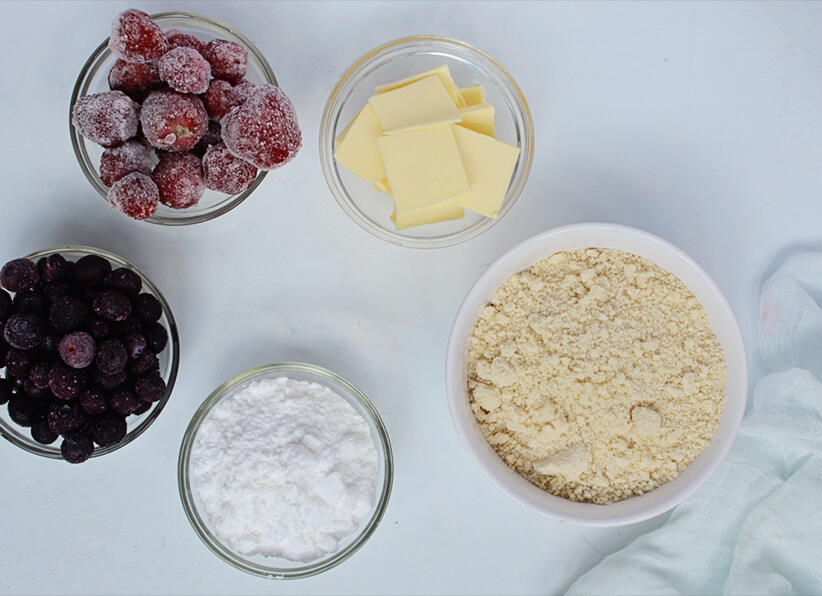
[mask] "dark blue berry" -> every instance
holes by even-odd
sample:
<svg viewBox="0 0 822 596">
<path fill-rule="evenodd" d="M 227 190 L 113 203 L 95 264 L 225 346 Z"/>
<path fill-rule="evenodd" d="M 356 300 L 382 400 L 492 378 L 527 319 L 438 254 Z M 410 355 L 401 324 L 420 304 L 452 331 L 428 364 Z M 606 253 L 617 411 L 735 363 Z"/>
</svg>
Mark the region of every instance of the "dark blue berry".
<svg viewBox="0 0 822 596">
<path fill-rule="evenodd" d="M 127 432 L 127 423 L 124 417 L 114 412 L 109 412 L 94 417 L 89 426 L 93 440 L 101 447 L 110 446 L 120 442 L 125 436 Z"/>
<path fill-rule="evenodd" d="M 108 337 L 111 332 L 111 327 L 109 322 L 101 318 L 95 317 L 88 323 L 88 332 L 95 340 L 99 341 Z"/>
<path fill-rule="evenodd" d="M 8 293 L 4 290 L 0 289 L 0 322 L 4 322 L 12 312 L 12 307 L 13 303 L 12 299 Z"/>
<path fill-rule="evenodd" d="M 40 388 L 29 379 L 25 379 L 23 386 L 24 393 L 30 397 L 37 399 L 52 399 L 52 394 L 49 388 Z"/>
<path fill-rule="evenodd" d="M 138 318 L 144 322 L 149 323 L 158 321 L 162 314 L 162 306 L 158 299 L 152 295 L 147 293 L 140 293 L 135 299 L 133 303 L 133 309 Z"/>
<path fill-rule="evenodd" d="M 38 291 L 32 290 L 22 290 L 15 295 L 13 301 L 13 305 L 18 312 L 26 311 L 34 313 L 41 316 L 46 314 L 48 310 L 48 306 L 46 298 Z"/>
<path fill-rule="evenodd" d="M 49 372 L 51 365 L 49 362 L 41 361 L 32 366 L 29 372 L 29 379 L 39 388 L 44 389 L 48 388 L 49 380 Z"/>
<path fill-rule="evenodd" d="M 88 255 L 79 259 L 74 265 L 73 271 L 76 279 L 81 283 L 87 286 L 98 285 L 102 283 L 106 275 L 111 272 L 111 264 L 105 259 L 96 255 Z"/>
<path fill-rule="evenodd" d="M 28 397 L 15 395 L 8 401 L 8 411 L 10 419 L 20 426 L 26 427 L 30 427 L 36 418 L 36 414 L 34 405 Z"/>
<path fill-rule="evenodd" d="M 9 375 L 20 378 L 27 377 L 34 363 L 34 359 L 31 352 L 12 348 L 8 350 L 5 359 L 5 364 Z"/>
<path fill-rule="evenodd" d="M 67 295 L 54 300 L 49 310 L 49 318 L 51 322 L 57 330 L 63 333 L 67 333 L 82 328 L 85 324 L 89 315 L 89 309 L 80 299 Z"/>
<path fill-rule="evenodd" d="M 40 418 L 33 421 L 31 427 L 31 435 L 34 440 L 42 444 L 50 444 L 57 440 L 59 435 L 53 431 L 51 429 L 46 418 Z"/>
<path fill-rule="evenodd" d="M 93 441 L 88 437 L 83 435 L 65 437 L 61 445 L 61 454 L 64 460 L 70 463 L 83 463 L 91 457 L 94 449 Z"/>
<path fill-rule="evenodd" d="M 17 292 L 34 288 L 39 280 L 39 275 L 36 264 L 33 261 L 23 258 L 10 261 L 4 265 L 0 273 L 0 282 L 2 286 L 11 292 Z"/>
<path fill-rule="evenodd" d="M 128 296 L 135 297 L 139 294 L 142 287 L 142 279 L 133 271 L 126 268 L 119 268 L 114 270 L 104 278 L 104 287 L 118 290 Z"/>
<path fill-rule="evenodd" d="M 109 397 L 109 406 L 116 412 L 124 416 L 126 416 L 134 412 L 140 405 L 140 400 L 134 390 L 126 386 L 121 386 L 114 390 Z"/>
<path fill-rule="evenodd" d="M 49 378 L 49 387 L 54 395 L 61 400 L 70 400 L 76 398 L 85 386 L 86 378 L 84 369 L 75 369 L 65 365 L 61 362 L 56 362 L 50 367 Z"/>
<path fill-rule="evenodd" d="M 152 372 L 159 372 L 159 361 L 156 355 L 150 351 L 146 351 L 137 359 L 128 364 L 128 368 L 130 375 L 138 376 Z"/>
<path fill-rule="evenodd" d="M 133 313 L 124 320 L 111 323 L 112 333 L 114 336 L 119 337 L 134 333 L 141 333 L 142 329 L 142 322 Z"/>
<path fill-rule="evenodd" d="M 51 359 L 55 357 L 57 352 L 61 335 L 57 330 L 52 327 L 47 330 L 47 331 L 40 343 L 38 347 L 40 352 L 47 358 Z"/>
<path fill-rule="evenodd" d="M 37 263 L 38 272 L 41 280 L 45 283 L 59 282 L 64 279 L 68 266 L 64 257 L 58 253 L 41 258 Z"/>
<path fill-rule="evenodd" d="M 109 321 L 122 321 L 126 319 L 131 312 L 131 305 L 127 297 L 119 291 L 111 289 L 107 289 L 99 293 L 93 300 L 92 307 L 97 314 Z"/>
<path fill-rule="evenodd" d="M 103 389 L 110 391 L 124 384 L 127 380 L 127 374 L 125 370 L 114 374 L 107 374 L 102 372 L 95 368 L 93 374 L 93 381 Z"/>
<path fill-rule="evenodd" d="M 96 387 L 88 387 L 82 391 L 78 399 L 78 402 L 83 409 L 90 414 L 101 414 L 107 410 L 107 397 L 104 391 Z"/>
<path fill-rule="evenodd" d="M 54 402 L 51 407 L 47 416 L 48 424 L 51 430 L 56 433 L 64 436 L 84 429 L 87 425 L 90 418 L 89 414 L 75 402 Z"/>
<path fill-rule="evenodd" d="M 128 361 L 128 354 L 125 346 L 121 341 L 114 339 L 108 339 L 101 343 L 97 351 L 95 362 L 98 369 L 102 372 L 109 375 L 118 373 L 124 370 Z"/>
<path fill-rule="evenodd" d="M 168 338 L 168 334 L 164 326 L 159 323 L 155 322 L 146 325 L 143 330 L 143 334 L 150 350 L 156 354 L 158 354 L 164 350 L 167 344 Z"/>
<path fill-rule="evenodd" d="M 50 283 L 45 285 L 43 289 L 43 294 L 49 301 L 53 302 L 64 296 L 71 295 L 70 289 L 68 285 L 62 282 L 58 282 L 54 283 Z"/>
<path fill-rule="evenodd" d="M 6 322 L 4 329 L 4 336 L 7 343 L 13 347 L 23 350 L 27 350 L 37 346 L 44 336 L 47 329 L 45 324 L 41 317 L 32 312 L 19 312 L 10 316 Z"/>
<path fill-rule="evenodd" d="M 152 405 L 152 402 L 145 401 L 141 401 L 139 406 L 134 410 L 133 415 L 140 415 L 144 413 L 150 409 Z"/>
<path fill-rule="evenodd" d="M 134 385 L 136 393 L 143 401 L 154 402 L 160 401 L 164 397 L 166 390 L 166 383 L 159 374 L 154 373 L 141 376 L 137 378 Z"/>
<path fill-rule="evenodd" d="M 59 354 L 64 362 L 71 367 L 77 369 L 87 368 L 94 360 L 97 348 L 94 339 L 87 333 L 83 331 L 75 331 L 64 336 L 58 347 Z"/>
<path fill-rule="evenodd" d="M 4 378 L 0 378 L 0 405 L 7 403 L 11 398 L 13 394 L 12 384 L 9 380 Z"/>
<path fill-rule="evenodd" d="M 121 340 L 127 351 L 128 359 L 134 360 L 140 357 L 144 353 L 147 348 L 147 344 L 145 338 L 138 333 L 131 333 L 122 337 Z"/>
</svg>

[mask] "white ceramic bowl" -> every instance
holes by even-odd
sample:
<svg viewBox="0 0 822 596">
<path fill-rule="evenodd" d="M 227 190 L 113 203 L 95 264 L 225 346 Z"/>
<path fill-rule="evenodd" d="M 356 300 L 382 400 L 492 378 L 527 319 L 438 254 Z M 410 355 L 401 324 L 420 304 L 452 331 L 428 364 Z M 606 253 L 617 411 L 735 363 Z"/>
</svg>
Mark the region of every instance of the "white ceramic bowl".
<svg viewBox="0 0 822 596">
<path fill-rule="evenodd" d="M 615 526 L 638 522 L 658 515 L 676 506 L 699 488 L 720 465 L 733 443 L 745 410 L 747 398 L 747 359 L 743 339 L 733 311 L 716 285 L 699 265 L 675 246 L 647 232 L 624 226 L 602 223 L 587 223 L 554 229 L 528 239 L 507 252 L 485 271 L 470 290 L 459 310 L 452 328 L 446 353 L 446 388 L 450 412 L 457 432 L 467 452 L 486 477 L 512 499 L 541 514 L 560 521 L 591 526 Z M 467 344 L 480 313 L 497 287 L 512 275 L 557 252 L 576 250 L 589 247 L 618 249 L 644 257 L 672 273 L 684 282 L 703 306 L 724 351 L 727 366 L 726 401 L 716 434 L 702 453 L 676 478 L 645 494 L 607 505 L 575 502 L 553 495 L 531 483 L 507 466 L 485 439 L 470 407 L 467 385 Z"/>
</svg>

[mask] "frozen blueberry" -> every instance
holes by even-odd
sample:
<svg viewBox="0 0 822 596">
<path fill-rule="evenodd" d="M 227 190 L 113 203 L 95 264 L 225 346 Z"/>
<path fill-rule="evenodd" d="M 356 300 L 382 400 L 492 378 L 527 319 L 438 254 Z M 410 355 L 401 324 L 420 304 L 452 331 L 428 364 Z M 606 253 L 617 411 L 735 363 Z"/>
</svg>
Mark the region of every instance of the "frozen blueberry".
<svg viewBox="0 0 822 596">
<path fill-rule="evenodd" d="M 52 399 L 52 394 L 49 388 L 40 388 L 30 379 L 25 379 L 23 383 L 23 390 L 25 394 L 32 398 L 39 399 Z"/>
<path fill-rule="evenodd" d="M 149 348 L 156 354 L 162 352 L 166 346 L 168 338 L 168 334 L 164 326 L 157 322 L 148 324 L 144 327 L 143 334 Z"/>
<path fill-rule="evenodd" d="M 12 299 L 8 293 L 4 290 L 0 289 L 0 322 L 4 322 L 12 312 L 12 307 L 13 303 Z"/>
<path fill-rule="evenodd" d="M 107 409 L 107 397 L 105 393 L 102 389 L 95 387 L 88 387 L 81 392 L 79 397 L 78 402 L 83 409 L 90 414 L 94 415 L 104 413 Z"/>
<path fill-rule="evenodd" d="M 23 258 L 10 261 L 4 265 L 0 272 L 0 282 L 2 286 L 11 292 L 18 292 L 22 290 L 30 289 L 34 288 L 39 280 L 39 275 L 37 267 L 33 261 Z"/>
<path fill-rule="evenodd" d="M 162 399 L 166 391 L 166 384 L 160 375 L 156 374 L 149 374 L 138 377 L 135 383 L 135 390 L 137 394 L 143 401 L 156 402 Z"/>
<path fill-rule="evenodd" d="M 26 427 L 30 427 L 36 418 L 36 414 L 34 404 L 28 397 L 15 395 L 8 401 L 8 413 L 11 420 L 20 426 Z"/>
<path fill-rule="evenodd" d="M 43 295 L 49 301 L 53 302 L 64 296 L 70 295 L 71 291 L 67 283 L 62 282 L 47 283 L 43 288 Z"/>
<path fill-rule="evenodd" d="M 83 463 L 91 457 L 94 449 L 93 441 L 88 437 L 84 435 L 74 435 L 65 438 L 61 445 L 61 454 L 64 460 L 70 463 Z"/>
<path fill-rule="evenodd" d="M 120 338 L 127 351 L 128 359 L 133 360 L 138 358 L 143 354 L 147 347 L 146 339 L 138 333 L 130 333 Z"/>
<path fill-rule="evenodd" d="M 139 319 L 132 314 L 128 316 L 125 320 L 121 321 L 112 322 L 112 334 L 118 337 L 127 335 L 133 333 L 139 333 L 142 329 L 142 325 Z"/>
<path fill-rule="evenodd" d="M 111 332 L 110 323 L 102 318 L 95 317 L 88 323 L 88 332 L 94 339 L 99 341 L 108 337 Z"/>
<path fill-rule="evenodd" d="M 48 388 L 49 382 L 49 378 L 50 362 L 41 361 L 34 364 L 29 371 L 29 379 L 39 388 L 44 389 Z"/>
<path fill-rule="evenodd" d="M 5 359 L 5 364 L 9 375 L 20 378 L 27 377 L 34 363 L 34 359 L 31 352 L 10 348 L 6 354 Z"/>
<path fill-rule="evenodd" d="M 48 424 L 51 430 L 56 433 L 64 436 L 84 429 L 87 425 L 90 417 L 88 413 L 77 403 L 73 402 L 54 402 L 51 407 L 47 416 Z"/>
<path fill-rule="evenodd" d="M 133 271 L 126 268 L 118 268 L 109 273 L 104 280 L 105 287 L 117 290 L 128 296 L 135 297 L 139 294 L 142 286 L 142 279 Z"/>
<path fill-rule="evenodd" d="M 75 331 L 64 336 L 60 342 L 58 348 L 59 353 L 63 361 L 72 368 L 79 369 L 86 368 L 94 361 L 97 348 L 94 339 L 87 333 L 83 331 Z"/>
<path fill-rule="evenodd" d="M 104 373 L 110 375 L 118 373 L 124 370 L 128 361 L 128 354 L 125 346 L 121 341 L 114 339 L 108 339 L 101 343 L 97 351 L 95 359 L 96 365 L 99 370 Z"/>
<path fill-rule="evenodd" d="M 137 359 L 131 362 L 128 366 L 128 370 L 131 375 L 138 376 L 153 372 L 159 372 L 159 361 L 156 355 L 150 351 L 146 351 Z"/>
<path fill-rule="evenodd" d="M 48 329 L 45 334 L 38 347 L 40 352 L 46 357 L 54 356 L 57 352 L 61 336 L 57 330 L 53 328 Z"/>
<path fill-rule="evenodd" d="M 119 442 L 125 437 L 127 430 L 127 423 L 124 417 L 113 412 L 107 412 L 107 413 L 94 417 L 90 424 L 91 435 L 96 443 L 102 447 L 113 445 Z"/>
<path fill-rule="evenodd" d="M 125 370 L 114 374 L 107 374 L 102 372 L 95 368 L 93 375 L 93 381 L 103 389 L 110 391 L 124 384 L 127 380 L 127 374 Z"/>
<path fill-rule="evenodd" d="M 133 305 L 133 309 L 138 318 L 142 321 L 149 323 L 158 321 L 162 314 L 162 307 L 158 299 L 153 295 L 146 293 L 141 293 L 135 299 Z"/>
<path fill-rule="evenodd" d="M 134 412 L 140 405 L 140 400 L 134 390 L 126 386 L 121 386 L 114 390 L 109 397 L 109 405 L 114 411 L 125 416 Z"/>
<path fill-rule="evenodd" d="M 136 416 L 144 413 L 150 409 L 152 405 L 152 402 L 145 401 L 141 401 L 139 406 L 136 408 L 132 414 Z"/>
<path fill-rule="evenodd" d="M 10 316 L 5 325 L 4 330 L 4 336 L 7 343 L 13 347 L 23 350 L 27 350 L 36 346 L 42 339 L 46 331 L 46 327 L 41 317 L 31 312 L 19 312 Z"/>
<path fill-rule="evenodd" d="M 87 286 L 97 285 L 102 283 L 106 275 L 112 271 L 111 264 L 105 259 L 97 255 L 86 255 L 78 260 L 74 265 L 74 276 L 78 281 Z"/>
<path fill-rule="evenodd" d="M 11 398 L 13 394 L 12 388 L 12 384 L 9 380 L 4 378 L 0 378 L 0 405 L 7 403 Z"/>
<path fill-rule="evenodd" d="M 87 320 L 89 315 L 89 308 L 78 298 L 68 295 L 57 298 L 52 304 L 49 310 L 49 318 L 51 322 L 57 330 L 63 333 L 67 333 L 83 327 Z"/>
<path fill-rule="evenodd" d="M 34 313 L 38 315 L 44 315 L 48 309 L 48 305 L 45 296 L 40 293 L 33 290 L 22 290 L 14 296 L 13 304 L 17 311 L 26 311 Z"/>
<path fill-rule="evenodd" d="M 58 282 L 64 279 L 68 266 L 66 259 L 61 254 L 55 254 L 41 258 L 37 263 L 38 272 L 41 280 L 45 283 Z"/>
<path fill-rule="evenodd" d="M 53 443 L 57 439 L 59 435 L 53 431 L 51 429 L 46 418 L 38 418 L 32 422 L 31 429 L 31 436 L 36 442 L 47 445 Z"/>
<path fill-rule="evenodd" d="M 126 319 L 131 312 L 131 305 L 127 297 L 119 291 L 111 289 L 107 289 L 99 293 L 93 300 L 92 307 L 97 314 L 109 321 L 122 321 Z"/>
<path fill-rule="evenodd" d="M 84 369 L 75 369 L 65 365 L 61 362 L 55 362 L 51 367 L 49 373 L 49 387 L 54 395 L 61 400 L 70 400 L 76 398 L 80 393 L 85 385 L 86 379 L 86 375 Z"/>
</svg>

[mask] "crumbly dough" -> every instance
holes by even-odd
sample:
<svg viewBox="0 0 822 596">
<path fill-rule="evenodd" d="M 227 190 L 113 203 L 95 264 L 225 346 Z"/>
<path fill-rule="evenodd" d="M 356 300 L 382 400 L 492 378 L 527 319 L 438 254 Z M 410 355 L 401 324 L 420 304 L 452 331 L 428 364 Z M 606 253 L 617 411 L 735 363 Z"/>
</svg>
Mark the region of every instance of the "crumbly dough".
<svg viewBox="0 0 822 596">
<path fill-rule="evenodd" d="M 556 495 L 575 501 L 607 504 L 649 491 L 678 476 L 704 449 L 714 434 L 724 405 L 726 368 L 723 351 L 702 306 L 681 280 L 645 258 L 619 250 L 590 248 L 556 254 L 511 277 L 497 289 L 477 322 L 468 346 L 468 384 L 472 409 L 489 443 L 510 467 L 536 485 Z"/>
</svg>

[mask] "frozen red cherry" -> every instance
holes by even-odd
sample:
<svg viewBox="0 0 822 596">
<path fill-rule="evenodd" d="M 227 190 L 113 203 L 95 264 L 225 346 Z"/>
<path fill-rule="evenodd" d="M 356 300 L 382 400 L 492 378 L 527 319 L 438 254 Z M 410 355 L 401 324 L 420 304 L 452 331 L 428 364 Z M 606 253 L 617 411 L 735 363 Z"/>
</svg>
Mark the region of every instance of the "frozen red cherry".
<svg viewBox="0 0 822 596">
<path fill-rule="evenodd" d="M 159 59 L 159 68 L 160 78 L 168 83 L 171 88 L 182 93 L 189 93 L 198 94 L 205 93 L 209 87 L 209 83 L 212 77 L 210 64 L 196 50 L 188 47 L 179 47 L 169 51 Z"/>
<path fill-rule="evenodd" d="M 131 62 L 150 62 L 158 60 L 168 49 L 168 42 L 164 33 L 148 14 L 136 9 L 129 9 L 119 14 L 114 20 L 108 46 L 113 54 L 119 58 Z"/>
<path fill-rule="evenodd" d="M 176 29 L 170 29 L 165 33 L 169 46 L 169 50 L 179 47 L 187 47 L 192 48 L 202 54 L 205 48 L 206 44 L 194 36 L 189 34 L 184 33 Z"/>
<path fill-rule="evenodd" d="M 159 87 L 162 83 L 157 64 L 153 63 L 134 63 L 118 59 L 107 76 L 110 89 L 122 91 L 137 102 L 142 102 L 151 90 Z"/>
<path fill-rule="evenodd" d="M 172 153 L 163 157 L 155 168 L 152 177 L 158 188 L 160 202 L 169 207 L 176 209 L 184 209 L 197 204 L 204 193 L 205 187 L 200 159 L 191 153 Z"/>
<path fill-rule="evenodd" d="M 232 154 L 262 169 L 270 170 L 281 166 L 295 157 L 301 146 L 301 134 L 293 105 L 288 97 L 280 88 L 269 85 L 258 85 L 250 93 L 245 103 L 231 110 L 221 121 L 223 140 Z"/>
<path fill-rule="evenodd" d="M 208 128 L 208 115 L 201 100 L 193 95 L 180 93 L 170 89 L 152 91 L 142 105 L 140 120 L 145 137 L 153 147 L 170 151 L 186 151 L 193 148 Z"/>
<path fill-rule="evenodd" d="M 100 171 L 101 180 L 105 185 L 110 187 L 119 179 L 133 172 L 139 172 L 149 175 L 152 169 L 151 150 L 134 138 L 116 147 L 107 149 L 103 153 L 101 158 Z"/>
<path fill-rule="evenodd" d="M 108 194 L 108 200 L 114 208 L 137 220 L 144 220 L 151 216 L 156 210 L 159 202 L 159 192 L 157 186 L 150 177 L 140 172 L 136 172 L 123 177 L 113 184 Z"/>
<path fill-rule="evenodd" d="M 219 122 L 222 118 L 231 108 L 240 103 L 236 101 L 233 93 L 233 86 L 229 82 L 222 79 L 212 79 L 206 92 L 203 97 L 203 102 L 209 117 L 213 120 Z"/>
<path fill-rule="evenodd" d="M 140 106 L 120 90 L 107 92 L 80 97 L 75 104 L 72 113 L 72 123 L 80 134 L 92 141 L 106 147 L 112 147 L 120 144 L 136 135 Z"/>
<path fill-rule="evenodd" d="M 240 82 L 245 76 L 247 71 L 248 57 L 247 51 L 237 43 L 222 39 L 215 39 L 208 43 L 202 53 L 204 58 L 210 63 L 214 78 L 224 79 L 234 84 Z"/>
<path fill-rule="evenodd" d="M 256 178 L 258 171 L 253 165 L 232 155 L 228 150 L 225 145 L 221 143 L 208 148 L 203 158 L 202 165 L 206 188 L 229 194 L 238 194 L 249 188 Z"/>
</svg>

